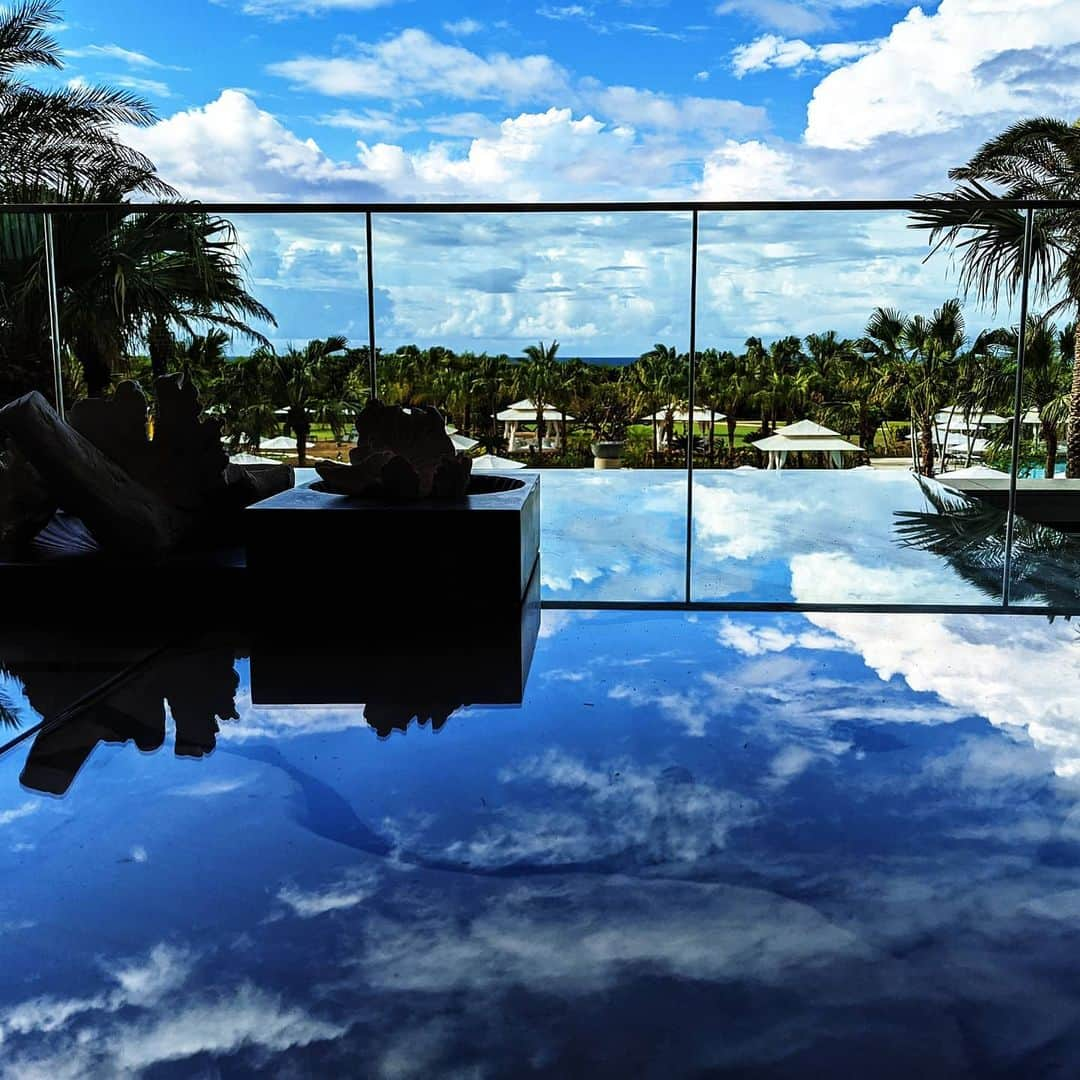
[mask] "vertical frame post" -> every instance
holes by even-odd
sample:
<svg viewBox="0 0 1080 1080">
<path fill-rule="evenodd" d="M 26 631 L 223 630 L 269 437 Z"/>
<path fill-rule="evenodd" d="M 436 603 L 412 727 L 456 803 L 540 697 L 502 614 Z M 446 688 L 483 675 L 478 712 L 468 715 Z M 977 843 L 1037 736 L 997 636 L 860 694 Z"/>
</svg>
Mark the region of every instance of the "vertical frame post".
<svg viewBox="0 0 1080 1080">
<path fill-rule="evenodd" d="M 686 469 L 687 477 L 685 581 L 685 601 L 690 604 L 692 589 L 693 515 L 695 416 L 697 363 L 696 347 L 697 282 L 698 260 L 699 212 L 695 208 L 691 213 L 691 258 L 689 330 L 688 408 Z"/>
<path fill-rule="evenodd" d="M 1030 276 L 1033 240 L 1034 211 L 1030 208 L 1025 211 L 1022 257 L 1022 282 L 1016 370 L 1014 392 L 1011 440 L 1011 461 L 1009 482 L 1005 552 L 1002 588 L 1002 606 L 1008 607 L 1011 601 L 1012 557 L 1015 532 L 1016 497 L 1019 460 L 1022 398 L 1026 353 L 1026 326 L 1028 315 Z"/>
<path fill-rule="evenodd" d="M 59 416 L 64 420 L 65 410 L 63 387 L 62 351 L 60 328 L 52 214 L 45 213 L 43 217 L 46 275 L 47 301 L 50 331 L 50 345 L 54 387 L 54 405 Z"/>
<path fill-rule="evenodd" d="M 374 275 L 373 262 L 373 244 L 372 211 L 365 211 L 366 245 L 367 292 L 368 306 L 369 357 L 368 366 L 369 390 L 369 401 L 378 397 L 377 382 Z"/>
</svg>

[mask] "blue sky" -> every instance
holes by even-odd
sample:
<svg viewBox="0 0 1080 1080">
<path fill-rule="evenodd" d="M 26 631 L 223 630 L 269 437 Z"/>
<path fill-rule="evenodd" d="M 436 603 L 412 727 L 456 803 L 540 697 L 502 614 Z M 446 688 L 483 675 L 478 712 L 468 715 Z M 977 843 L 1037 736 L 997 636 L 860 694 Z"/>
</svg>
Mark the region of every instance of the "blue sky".
<svg viewBox="0 0 1080 1080">
<path fill-rule="evenodd" d="M 379 200 L 904 197 L 945 186 L 947 170 L 1008 123 L 1035 112 L 1074 117 L 1080 97 L 1080 1 L 1070 0 L 949 0 L 917 6 L 844 0 L 711 0 L 600 0 L 590 4 L 430 3 L 420 0 L 202 0 L 149 7 L 131 0 L 70 0 L 63 7 L 69 78 L 118 82 L 143 91 L 162 116 L 157 126 L 129 135 L 186 195 L 204 199 Z M 685 335 L 685 221 L 612 219 L 583 240 L 581 223 L 446 222 L 437 245 L 406 222 L 382 221 L 376 237 L 380 339 L 515 351 L 534 338 L 555 336 L 580 355 L 622 354 Z M 705 253 L 702 329 L 712 345 L 831 327 L 856 334 L 875 304 L 930 308 L 956 291 L 944 259 L 921 268 L 922 243 L 896 218 L 791 221 L 712 218 L 714 251 Z M 356 222 L 239 222 L 257 283 L 279 316 L 279 339 L 362 330 L 363 238 Z M 993 320 L 990 314 L 970 311 L 973 327 Z"/>
</svg>

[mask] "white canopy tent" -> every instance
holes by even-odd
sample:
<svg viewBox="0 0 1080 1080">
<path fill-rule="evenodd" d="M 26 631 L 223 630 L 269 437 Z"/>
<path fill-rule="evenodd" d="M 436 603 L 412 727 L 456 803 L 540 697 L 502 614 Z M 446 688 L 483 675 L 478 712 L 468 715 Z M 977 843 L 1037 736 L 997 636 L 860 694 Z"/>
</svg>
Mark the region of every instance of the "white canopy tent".
<svg viewBox="0 0 1080 1080">
<path fill-rule="evenodd" d="M 497 413 L 496 419 L 504 423 L 504 437 L 507 441 L 509 450 L 513 452 L 517 448 L 518 434 L 518 426 L 522 424 L 535 424 L 537 413 L 536 404 L 527 398 L 510 405 L 505 409 Z M 545 425 L 554 424 L 556 434 L 554 438 L 544 438 L 542 449 L 554 449 L 561 445 L 561 421 L 574 421 L 574 417 L 550 406 L 545 406 L 542 411 L 542 419 Z"/>
<path fill-rule="evenodd" d="M 841 468 L 843 453 L 862 452 L 860 447 L 842 438 L 839 433 L 809 420 L 803 420 L 779 430 L 774 434 L 752 444 L 767 455 L 767 469 L 782 469 L 788 454 L 792 452 L 811 452 L 828 454 L 827 461 L 832 468 Z"/>
</svg>

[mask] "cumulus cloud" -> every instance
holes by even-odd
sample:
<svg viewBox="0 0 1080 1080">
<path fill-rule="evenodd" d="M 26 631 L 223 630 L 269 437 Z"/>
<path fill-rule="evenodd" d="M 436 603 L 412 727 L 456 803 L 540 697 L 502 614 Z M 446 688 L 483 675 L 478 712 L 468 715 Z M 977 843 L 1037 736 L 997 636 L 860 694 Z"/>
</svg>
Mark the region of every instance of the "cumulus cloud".
<svg viewBox="0 0 1080 1080">
<path fill-rule="evenodd" d="M 741 78 L 749 73 L 765 71 L 771 68 L 800 69 L 810 64 L 822 64 L 828 66 L 835 66 L 867 54 L 875 48 L 876 42 L 841 42 L 811 45 L 801 39 L 786 39 L 776 35 L 766 34 L 749 43 L 737 47 L 732 54 L 732 69 L 737 78 Z"/>
<path fill-rule="evenodd" d="M 1052 625 L 1037 617 L 1007 617 L 1007 624 L 999 629 L 986 618 L 961 615 L 881 615 L 869 616 L 816 614 L 808 617 L 813 624 L 848 643 L 884 681 L 899 675 L 913 690 L 934 693 L 946 706 L 983 716 L 998 728 L 1025 732 L 1039 750 L 1049 753 L 1058 776 L 1080 777 L 1080 735 L 1075 724 L 1075 703 L 1080 695 L 1080 667 L 1075 630 L 1065 622 Z M 796 560 L 793 564 L 792 592 L 797 602 L 808 602 L 820 597 L 823 575 L 833 584 L 833 599 L 839 595 L 840 581 L 860 579 L 862 596 L 896 597 L 886 580 L 896 576 L 895 568 L 866 565 L 849 556 L 834 555 L 825 560 Z M 1047 680 L 1046 671 L 1054 671 L 1054 679 Z"/>
<path fill-rule="evenodd" d="M 513 102 L 558 94 L 567 87 L 566 70 L 545 55 L 511 56 L 503 52 L 482 56 L 459 45 L 447 44 L 418 29 L 406 29 L 396 36 L 375 44 L 358 42 L 351 56 L 304 56 L 272 64 L 268 70 L 289 80 L 293 85 L 332 96 L 398 98 L 428 93 L 465 100 L 494 99 Z"/>
<path fill-rule="evenodd" d="M 1037 74 L 1046 62 L 1045 49 L 1060 51 L 1080 41 L 1080 25 L 1073 0 L 1035 0 L 1018 6 L 1011 0 L 944 0 L 932 15 L 915 6 L 866 56 L 827 75 L 815 89 L 808 110 L 805 139 L 812 146 L 858 150 L 887 135 L 913 136 L 956 130 L 973 118 L 989 118 L 996 124 L 1040 111 L 1071 110 L 1075 102 L 1075 83 L 1045 83 Z M 1014 75 L 1008 79 L 996 78 L 993 60 L 1009 53 Z M 1038 97 L 1028 92 L 1028 82 L 1040 87 Z M 960 151 L 957 161 L 968 155 Z"/>
<path fill-rule="evenodd" d="M 179 112 L 146 129 L 125 129 L 124 140 L 145 153 L 158 165 L 159 172 L 182 190 L 186 197 L 209 200 L 297 200 L 386 197 L 361 167 L 332 161 L 312 139 L 302 139 L 239 90 L 224 90 L 213 103 Z"/>
</svg>

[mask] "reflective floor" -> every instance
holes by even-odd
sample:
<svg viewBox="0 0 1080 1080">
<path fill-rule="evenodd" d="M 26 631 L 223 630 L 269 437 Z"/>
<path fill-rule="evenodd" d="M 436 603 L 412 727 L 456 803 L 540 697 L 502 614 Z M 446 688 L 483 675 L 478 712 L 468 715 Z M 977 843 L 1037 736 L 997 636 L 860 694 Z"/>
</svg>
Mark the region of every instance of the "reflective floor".
<svg viewBox="0 0 1080 1080">
<path fill-rule="evenodd" d="M 694 479 L 692 599 L 747 603 L 954 605 L 999 605 L 1002 597 L 1006 514 L 951 494 L 933 482 L 923 486 L 906 470 L 864 468 L 851 470 L 698 470 Z M 543 594 L 547 600 L 656 601 L 684 599 L 685 581 L 687 478 L 681 470 L 546 470 L 541 473 Z M 1018 518 L 1012 601 L 1032 606 L 1080 610 L 1080 544 L 1071 537 Z"/>
<path fill-rule="evenodd" d="M 442 705 L 282 707 L 254 706 L 247 646 L 223 639 L 149 655 L 146 647 L 8 645 L 2 739 L 83 697 L 88 705 L 67 724 L 0 757 L 1 1076 L 456 1076 L 1075 1076 L 1080 1068 L 1080 719 L 1080 641 L 1072 624 L 1038 617 L 950 615 L 709 615 L 546 612 L 522 706 Z"/>
</svg>

